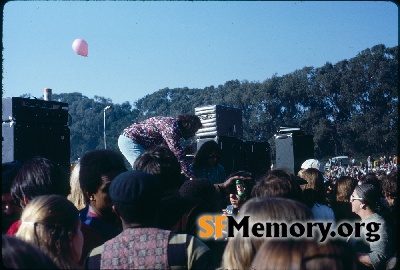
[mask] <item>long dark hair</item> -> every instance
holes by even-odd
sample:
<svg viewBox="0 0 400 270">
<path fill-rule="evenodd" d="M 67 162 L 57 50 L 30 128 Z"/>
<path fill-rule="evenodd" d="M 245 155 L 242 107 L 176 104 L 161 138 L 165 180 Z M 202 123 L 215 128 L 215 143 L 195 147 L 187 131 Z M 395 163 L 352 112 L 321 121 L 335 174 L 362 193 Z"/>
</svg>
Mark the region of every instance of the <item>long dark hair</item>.
<svg viewBox="0 0 400 270">
<path fill-rule="evenodd" d="M 210 154 L 215 153 L 217 154 L 217 163 L 220 162 L 220 155 L 221 153 L 219 148 L 218 143 L 213 140 L 209 140 L 209 141 L 204 142 L 196 153 L 194 157 L 193 162 L 194 166 L 199 167 L 203 167 L 207 166 L 207 162 Z"/>
</svg>

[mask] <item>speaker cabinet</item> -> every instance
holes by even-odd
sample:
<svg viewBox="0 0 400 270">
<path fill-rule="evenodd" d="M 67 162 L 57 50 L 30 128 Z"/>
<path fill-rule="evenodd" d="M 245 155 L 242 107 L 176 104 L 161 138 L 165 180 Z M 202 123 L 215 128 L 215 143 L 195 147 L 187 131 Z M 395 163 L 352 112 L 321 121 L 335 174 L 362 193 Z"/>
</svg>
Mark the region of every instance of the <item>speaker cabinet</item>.
<svg viewBox="0 0 400 270">
<path fill-rule="evenodd" d="M 197 140 L 197 148 L 198 150 L 205 141 L 213 140 L 217 142 L 220 148 L 221 154 L 221 158 L 220 163 L 225 169 L 227 175 L 228 175 L 234 172 L 246 169 L 246 164 L 242 140 L 232 137 L 218 136 L 211 138 L 203 138 Z"/>
<path fill-rule="evenodd" d="M 70 131 L 67 126 L 53 125 L 19 123 L 11 126 L 9 123 L 2 123 L 2 162 L 18 161 L 23 162 L 35 156 L 42 156 L 55 162 L 64 168 L 68 173 L 70 169 Z"/>
<path fill-rule="evenodd" d="M 197 140 L 197 151 L 205 141 L 213 140 L 217 142 L 220 148 L 221 154 L 221 159 L 220 163 L 224 166 L 227 175 L 231 174 L 231 173 L 243 170 L 247 171 L 255 175 L 262 173 L 270 169 L 271 163 L 270 146 L 268 142 L 244 141 L 236 138 L 223 136 L 218 136 L 211 138 L 201 138 Z"/>
<path fill-rule="evenodd" d="M 196 107 L 195 109 L 195 113 L 200 119 L 203 126 L 197 131 L 196 135 L 201 138 L 207 137 L 224 136 L 234 137 L 238 138 L 242 138 L 243 134 L 242 111 L 238 108 L 221 105 L 208 105 L 210 106 Z"/>
<path fill-rule="evenodd" d="M 68 103 L 57 102 L 53 101 L 48 101 L 36 99 L 23 98 L 17 97 L 10 98 L 2 98 L 2 118 L 3 122 L 12 120 L 18 123 L 24 122 L 25 123 L 39 123 L 49 125 L 67 125 L 68 121 Z"/>
<path fill-rule="evenodd" d="M 301 168 L 302 163 L 306 160 L 314 158 L 314 152 L 313 137 L 310 135 L 301 135 L 293 136 L 284 135 L 280 136 L 277 136 L 275 140 L 276 152 L 276 168 L 281 168 L 286 169 L 290 172 L 296 175 Z"/>
<path fill-rule="evenodd" d="M 271 166 L 271 155 L 270 146 L 268 142 L 248 141 L 243 141 L 243 148 L 245 153 L 246 161 L 246 170 L 256 175 L 263 173 L 269 170 Z"/>
</svg>

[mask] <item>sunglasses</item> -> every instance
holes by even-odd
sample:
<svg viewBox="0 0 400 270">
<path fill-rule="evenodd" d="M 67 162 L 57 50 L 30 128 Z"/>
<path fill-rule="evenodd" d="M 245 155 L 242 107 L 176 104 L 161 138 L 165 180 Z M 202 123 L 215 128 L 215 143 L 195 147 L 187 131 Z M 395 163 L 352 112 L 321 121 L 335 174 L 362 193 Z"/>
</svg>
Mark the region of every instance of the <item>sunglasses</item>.
<svg viewBox="0 0 400 270">
<path fill-rule="evenodd" d="M 363 199 L 358 197 L 354 197 L 352 194 L 350 197 L 350 202 L 353 202 L 355 200 L 363 200 Z"/>
</svg>

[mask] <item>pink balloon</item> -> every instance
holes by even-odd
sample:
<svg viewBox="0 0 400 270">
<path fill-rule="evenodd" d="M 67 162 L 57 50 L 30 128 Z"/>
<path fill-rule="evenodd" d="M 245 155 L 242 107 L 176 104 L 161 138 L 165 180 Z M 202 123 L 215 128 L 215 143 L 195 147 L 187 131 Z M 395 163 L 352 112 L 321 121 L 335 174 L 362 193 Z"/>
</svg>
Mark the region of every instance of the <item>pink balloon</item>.
<svg viewBox="0 0 400 270">
<path fill-rule="evenodd" d="M 88 56 L 88 45 L 86 41 L 82 39 L 75 39 L 72 44 L 72 49 L 75 50 L 73 51 L 79 55 L 86 57 Z"/>
</svg>

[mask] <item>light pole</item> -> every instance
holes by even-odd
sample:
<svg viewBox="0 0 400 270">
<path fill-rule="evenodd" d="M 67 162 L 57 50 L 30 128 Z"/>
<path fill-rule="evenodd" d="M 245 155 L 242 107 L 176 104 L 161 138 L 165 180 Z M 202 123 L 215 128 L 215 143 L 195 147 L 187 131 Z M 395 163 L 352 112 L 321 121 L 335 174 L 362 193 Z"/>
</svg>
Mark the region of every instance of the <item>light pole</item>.
<svg viewBox="0 0 400 270">
<path fill-rule="evenodd" d="M 103 111 L 104 115 L 103 117 L 104 123 L 104 144 L 105 150 L 107 146 L 106 145 L 106 116 L 105 118 L 106 114 L 106 111 L 111 108 L 111 105 L 107 106 L 106 106 Z"/>
</svg>

